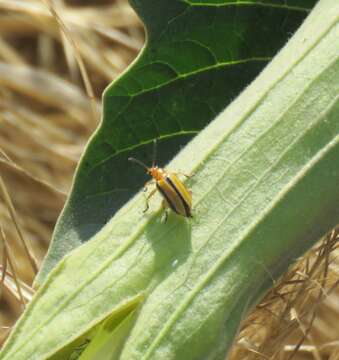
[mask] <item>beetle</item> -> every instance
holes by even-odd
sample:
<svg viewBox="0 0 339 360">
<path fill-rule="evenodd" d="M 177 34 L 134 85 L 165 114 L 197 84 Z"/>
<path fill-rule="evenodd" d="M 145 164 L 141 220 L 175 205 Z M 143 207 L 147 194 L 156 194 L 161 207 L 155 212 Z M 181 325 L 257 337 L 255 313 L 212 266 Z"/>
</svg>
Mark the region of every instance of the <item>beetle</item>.
<svg viewBox="0 0 339 360">
<path fill-rule="evenodd" d="M 156 188 L 149 193 L 146 199 L 146 207 L 143 212 L 146 212 L 149 208 L 149 200 L 158 190 L 163 198 L 163 205 L 165 208 L 169 208 L 179 215 L 190 218 L 192 217 L 192 194 L 178 177 L 181 173 L 168 172 L 168 171 L 155 165 L 156 143 L 154 140 L 154 155 L 152 165 L 153 166 L 149 167 L 139 160 L 131 157 L 128 160 L 136 163 L 145 168 L 147 173 L 153 178 L 145 184 L 145 191 L 147 191 L 147 185 L 155 181 Z M 167 212 L 165 212 L 165 222 L 167 218 Z M 191 177 L 189 175 L 181 174 L 187 177 Z"/>
</svg>

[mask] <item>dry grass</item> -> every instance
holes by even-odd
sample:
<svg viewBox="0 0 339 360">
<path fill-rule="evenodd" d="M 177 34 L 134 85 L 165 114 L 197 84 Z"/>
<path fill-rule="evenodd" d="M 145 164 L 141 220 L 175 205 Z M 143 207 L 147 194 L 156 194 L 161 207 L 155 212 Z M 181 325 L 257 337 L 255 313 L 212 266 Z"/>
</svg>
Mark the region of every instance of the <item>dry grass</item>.
<svg viewBox="0 0 339 360">
<path fill-rule="evenodd" d="M 126 1 L 54 1 L 60 22 L 51 14 L 48 1 L 32 0 L 0 0 L 0 195 L 3 200 L 0 204 L 0 223 L 7 241 L 6 250 L 0 240 L 0 264 L 4 264 L 4 255 L 8 260 L 7 273 L 2 288 L 0 319 L 0 339 L 6 336 L 7 330 L 22 311 L 22 297 L 27 303 L 32 293 L 29 289 L 20 296 L 18 292 L 15 279 L 11 274 L 16 273 L 19 279 L 29 286 L 35 275 L 34 262 L 38 268 L 48 247 L 54 225 L 70 187 L 76 164 L 87 140 L 99 122 L 100 97 L 103 90 L 136 56 L 143 44 L 144 34 L 140 22 Z M 79 69 L 79 59 L 83 60 L 88 80 L 85 85 Z M 36 261 L 28 261 L 27 249 Z M 8 205 L 11 201 L 15 210 L 8 212 Z M 18 226 L 13 222 L 13 218 L 17 220 Z M 21 239 L 26 241 L 28 249 L 26 247 Z M 69 31 L 63 33 L 65 26 Z"/>
<path fill-rule="evenodd" d="M 0 196 L 0 271 L 1 277 L 0 342 L 5 339 L 11 327 L 33 295 L 30 285 L 47 249 L 55 222 L 65 200 L 76 164 L 88 138 L 98 123 L 100 108 L 100 96 L 103 90 L 135 57 L 143 44 L 144 35 L 141 25 L 126 0 L 76 1 L 54 0 L 57 17 L 47 0 L 0 0 Z M 298 262 L 267 296 L 245 322 L 230 356 L 231 360 L 248 359 L 319 359 L 339 360 L 339 294 L 335 286 L 339 274 L 338 248 L 338 234 L 333 232 L 324 241 Z"/>
<path fill-rule="evenodd" d="M 332 231 L 326 238 L 295 264 L 265 297 L 245 321 L 239 334 L 229 360 L 277 359 L 282 360 L 298 359 L 303 360 L 339 360 L 339 259 L 339 231 Z"/>
</svg>

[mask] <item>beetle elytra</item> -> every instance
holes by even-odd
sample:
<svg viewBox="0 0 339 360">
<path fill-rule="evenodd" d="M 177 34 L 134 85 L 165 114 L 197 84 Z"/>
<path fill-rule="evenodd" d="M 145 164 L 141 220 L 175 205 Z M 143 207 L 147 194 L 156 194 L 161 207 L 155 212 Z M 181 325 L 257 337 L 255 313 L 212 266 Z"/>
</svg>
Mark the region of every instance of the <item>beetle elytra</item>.
<svg viewBox="0 0 339 360">
<path fill-rule="evenodd" d="M 129 158 L 128 160 L 136 163 L 145 168 L 147 173 L 153 178 L 150 181 L 146 183 L 145 188 L 149 183 L 155 182 L 156 188 L 149 193 L 146 199 L 146 207 L 144 212 L 148 211 L 149 206 L 148 202 L 158 189 L 163 198 L 163 203 L 165 207 L 168 207 L 178 214 L 185 217 L 192 217 L 191 208 L 192 210 L 192 194 L 178 177 L 179 173 L 169 172 L 164 169 L 157 166 L 155 164 L 156 143 L 154 141 L 154 155 L 153 162 L 151 167 L 147 167 L 144 163 L 137 159 L 133 158 Z M 183 174 L 184 176 L 189 177 L 188 175 Z M 167 212 L 166 217 L 167 219 Z"/>
</svg>

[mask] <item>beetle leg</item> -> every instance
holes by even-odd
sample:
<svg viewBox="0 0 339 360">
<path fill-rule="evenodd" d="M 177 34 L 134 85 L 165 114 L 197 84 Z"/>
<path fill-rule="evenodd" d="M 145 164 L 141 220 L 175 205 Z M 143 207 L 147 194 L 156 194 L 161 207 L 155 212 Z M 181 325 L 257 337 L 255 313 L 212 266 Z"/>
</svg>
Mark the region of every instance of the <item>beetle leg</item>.
<svg viewBox="0 0 339 360">
<path fill-rule="evenodd" d="M 164 211 L 164 214 L 161 220 L 162 223 L 166 223 L 168 218 L 168 207 L 167 203 L 163 198 L 161 205 Z"/>
<path fill-rule="evenodd" d="M 152 179 L 148 181 L 147 181 L 144 186 L 143 191 L 143 192 L 147 192 L 148 188 L 148 186 L 154 182 L 154 180 Z"/>
<path fill-rule="evenodd" d="M 154 188 L 148 195 L 146 198 L 146 207 L 143 211 L 144 214 L 149 208 L 149 199 L 154 195 L 157 190 L 157 188 Z"/>
</svg>

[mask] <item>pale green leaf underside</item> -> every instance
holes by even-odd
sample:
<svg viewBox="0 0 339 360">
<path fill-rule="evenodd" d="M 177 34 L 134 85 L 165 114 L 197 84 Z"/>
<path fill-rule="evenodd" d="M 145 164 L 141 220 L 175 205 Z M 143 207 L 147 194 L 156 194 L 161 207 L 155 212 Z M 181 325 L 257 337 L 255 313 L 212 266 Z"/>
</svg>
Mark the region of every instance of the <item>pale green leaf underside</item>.
<svg viewBox="0 0 339 360">
<path fill-rule="evenodd" d="M 271 278 L 280 275 L 293 260 L 298 257 L 338 221 L 339 179 L 339 124 L 338 120 L 339 48 L 337 39 L 339 7 L 337 0 L 322 0 L 317 6 L 303 26 L 259 77 L 209 126 L 184 149 L 167 168 L 196 173 L 186 184 L 193 190 L 194 216 L 192 221 L 172 215 L 166 224 L 160 222 L 160 199 L 153 200 L 151 211 L 143 216 L 144 197 L 140 194 L 122 208 L 103 230 L 87 243 L 68 255 L 52 272 L 18 324 L 1 355 L 0 359 L 44 359 L 88 329 L 111 312 L 129 302 L 139 294 L 144 294 L 145 298 L 136 322 L 121 352 L 114 355 L 121 360 L 172 359 L 223 359 L 238 327 L 240 319 L 259 298 L 271 283 Z"/>
</svg>

